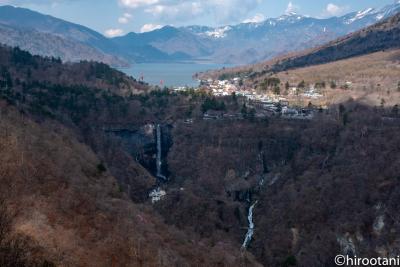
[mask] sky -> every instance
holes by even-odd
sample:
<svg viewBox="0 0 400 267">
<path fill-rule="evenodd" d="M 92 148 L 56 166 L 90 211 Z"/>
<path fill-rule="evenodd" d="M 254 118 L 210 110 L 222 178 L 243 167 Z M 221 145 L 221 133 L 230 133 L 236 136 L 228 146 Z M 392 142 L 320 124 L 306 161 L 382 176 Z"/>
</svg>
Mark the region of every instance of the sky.
<svg viewBox="0 0 400 267">
<path fill-rule="evenodd" d="M 294 12 L 304 15 L 323 18 L 324 17 L 339 16 L 353 11 L 357 11 L 371 7 L 379 7 L 396 2 L 392 0 L 294 0 L 290 1 L 284 0 L 0 0 L 0 5 L 9 4 L 31 9 L 89 27 L 109 37 L 119 36 L 131 32 L 146 32 L 167 25 L 179 26 L 194 25 L 219 26 L 244 22 L 254 22 L 261 21 L 266 18 L 277 17 L 288 12 Z"/>
</svg>

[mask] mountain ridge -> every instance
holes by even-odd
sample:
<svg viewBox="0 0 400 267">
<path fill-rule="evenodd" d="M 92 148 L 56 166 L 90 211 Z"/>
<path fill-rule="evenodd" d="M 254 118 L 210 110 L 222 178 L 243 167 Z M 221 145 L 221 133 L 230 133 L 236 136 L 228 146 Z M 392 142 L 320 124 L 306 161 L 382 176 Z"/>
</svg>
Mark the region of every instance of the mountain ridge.
<svg viewBox="0 0 400 267">
<path fill-rule="evenodd" d="M 197 25 L 178 27 L 167 26 L 150 32 L 142 33 L 130 33 L 124 36 L 114 38 L 119 44 L 128 43 L 134 41 L 155 47 L 162 52 L 169 54 L 183 52 L 191 59 L 204 59 L 220 63 L 242 64 L 258 62 L 263 60 L 270 59 L 276 56 L 317 46 L 361 29 L 391 16 L 400 11 L 400 2 L 377 9 L 370 9 L 349 13 L 339 17 L 315 18 L 298 14 L 293 12 L 285 14 L 276 18 L 270 18 L 260 22 L 252 22 L 233 25 L 226 25 L 218 27 L 212 27 Z"/>
<path fill-rule="evenodd" d="M 0 22 L 3 26 L 0 33 L 3 37 L 1 43 L 12 46 L 17 46 L 38 55 L 47 56 L 59 57 L 64 61 L 71 61 L 76 62 L 82 60 L 92 60 L 101 62 L 116 66 L 124 67 L 129 65 L 116 50 L 115 45 L 110 40 L 99 33 L 84 26 L 57 18 L 24 8 L 6 5 L 0 7 Z M 14 39 L 7 38 L 7 33 L 11 32 L 14 36 Z M 31 46 L 31 41 L 36 45 L 35 50 Z M 4 30 L 4 26 L 7 26 L 7 31 Z M 29 36 L 31 33 L 35 38 Z"/>
<path fill-rule="evenodd" d="M 271 70 L 274 71 L 282 71 L 290 68 L 321 64 L 357 56 L 371 53 L 387 49 L 391 49 L 400 48 L 400 12 L 398 14 L 376 24 L 345 36 L 337 39 L 317 48 L 311 49 L 311 51 L 302 56 L 302 55 L 292 58 L 289 57 L 288 59 L 274 65 Z"/>
<path fill-rule="evenodd" d="M 259 63 L 217 70 L 211 70 L 207 72 L 196 74 L 202 79 L 214 78 L 223 79 L 220 77 L 242 76 L 251 76 L 251 78 L 259 78 L 266 75 L 286 71 L 293 69 L 325 64 L 354 57 L 366 55 L 381 51 L 400 48 L 400 12 L 395 15 L 380 21 L 375 24 L 357 31 L 328 42 L 322 45 L 296 52 L 287 53 Z"/>
<path fill-rule="evenodd" d="M 50 39 L 61 38 L 65 40 L 64 47 L 69 47 L 67 51 L 61 51 L 60 39 L 53 44 L 44 40 L 36 39 L 36 50 L 26 45 L 30 41 L 26 34 L 17 35 L 18 31 L 12 32 L 20 41 L 15 43 L 3 37 L 7 45 L 19 46 L 39 55 L 60 57 L 63 61 L 94 60 L 117 66 L 126 66 L 130 63 L 153 62 L 207 61 L 217 63 L 237 64 L 242 65 L 271 59 L 277 56 L 318 46 L 382 20 L 400 11 L 400 1 L 378 9 L 368 9 L 356 12 L 352 12 L 339 17 L 321 18 L 315 18 L 294 13 L 288 13 L 276 18 L 270 18 L 260 22 L 252 22 L 216 27 L 212 27 L 197 25 L 178 27 L 167 26 L 153 31 L 142 33 L 129 33 L 123 36 L 111 38 L 107 38 L 101 34 L 84 26 L 26 9 L 9 6 L 0 6 L 0 23 L 24 32 L 47 34 Z M 48 49 L 40 49 L 40 44 Z M 7 35 L 3 29 L 3 36 Z"/>
</svg>

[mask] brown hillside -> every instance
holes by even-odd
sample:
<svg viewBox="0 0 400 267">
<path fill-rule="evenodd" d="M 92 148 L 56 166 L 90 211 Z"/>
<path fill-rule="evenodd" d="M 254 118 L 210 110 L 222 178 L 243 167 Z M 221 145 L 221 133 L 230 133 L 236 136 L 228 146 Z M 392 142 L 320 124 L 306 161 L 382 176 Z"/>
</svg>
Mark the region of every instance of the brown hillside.
<svg viewBox="0 0 400 267">
<path fill-rule="evenodd" d="M 199 246 L 187 236 L 172 227 L 167 227 L 158 216 L 146 207 L 133 204 L 124 194 L 119 191 L 116 179 L 107 172 L 99 168 L 100 161 L 88 147 L 78 142 L 70 131 L 56 123 L 46 122 L 39 124 L 35 123 L 6 104 L 1 102 L 0 152 L 2 160 L 0 164 L 0 178 L 3 185 L 1 194 L 8 196 L 8 201 L 13 208 L 18 211 L 14 227 L 15 231 L 31 238 L 45 251 L 45 257 L 58 266 L 222 266 L 226 264 L 239 267 L 241 258 L 237 250 L 227 245 Z"/>
</svg>

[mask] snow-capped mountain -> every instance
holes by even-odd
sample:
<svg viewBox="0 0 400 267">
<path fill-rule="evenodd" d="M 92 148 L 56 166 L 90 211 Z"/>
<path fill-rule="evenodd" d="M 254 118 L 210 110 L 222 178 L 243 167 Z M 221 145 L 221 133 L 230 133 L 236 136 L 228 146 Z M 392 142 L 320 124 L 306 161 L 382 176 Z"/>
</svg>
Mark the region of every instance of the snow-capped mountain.
<svg viewBox="0 0 400 267">
<path fill-rule="evenodd" d="M 369 8 L 357 12 L 353 12 L 340 17 L 322 18 L 315 18 L 298 14 L 293 12 L 285 14 L 277 18 L 269 18 L 262 22 L 248 23 L 243 23 L 236 25 L 231 25 L 215 28 L 195 26 L 180 28 L 180 30 L 188 31 L 197 36 L 206 39 L 207 42 L 215 45 L 210 54 L 205 56 L 215 61 L 233 63 L 245 63 L 254 62 L 273 57 L 280 54 L 304 49 L 313 47 L 335 39 L 336 38 L 356 31 L 392 16 L 400 12 L 400 1 L 379 9 L 373 8 Z"/>
<path fill-rule="evenodd" d="M 218 62 L 240 64 L 250 63 L 266 59 L 289 52 L 310 48 L 327 42 L 333 40 L 338 37 L 351 33 L 394 15 L 400 11 L 400 2 L 398 2 L 379 9 L 372 8 L 350 13 L 340 17 L 322 18 L 315 18 L 291 12 L 276 18 L 270 18 L 260 22 L 243 23 L 235 25 L 230 25 L 219 27 L 191 26 L 178 28 L 179 31 L 193 34 L 201 44 L 205 53 L 201 57 Z M 179 52 L 179 50 L 175 50 L 168 46 L 168 51 Z M 176 44 L 180 42 L 178 39 L 174 38 L 172 43 Z M 164 46 L 156 42 L 158 48 L 162 50 Z M 187 40 L 180 40 L 187 43 Z"/>
<path fill-rule="evenodd" d="M 238 31 L 251 31 L 260 27 L 265 29 L 268 28 L 285 27 L 305 25 L 312 27 L 324 24 L 325 32 L 330 31 L 336 32 L 336 28 L 341 28 L 345 27 L 345 32 L 349 33 L 359 29 L 373 24 L 381 20 L 394 15 L 400 11 L 400 0 L 399 2 L 384 7 L 380 9 L 370 8 L 356 12 L 353 12 L 340 17 L 336 17 L 321 19 L 306 16 L 293 12 L 287 13 L 277 18 L 269 18 L 262 22 L 248 23 L 244 23 L 236 25 L 231 25 L 214 28 L 199 26 L 194 26 L 184 27 L 184 29 L 188 30 L 195 34 L 203 36 L 207 36 L 215 38 L 224 38 Z M 290 29 L 283 28 L 283 32 Z"/>
<path fill-rule="evenodd" d="M 363 10 L 356 13 L 353 15 L 352 13 L 349 17 L 351 18 L 345 18 L 344 21 L 346 24 L 350 24 L 358 20 L 360 20 L 366 18 L 366 17 L 376 13 L 375 10 L 376 9 L 370 8 Z M 379 20 L 383 18 L 383 16 L 378 15 L 374 18 L 377 20 Z"/>
<path fill-rule="evenodd" d="M 350 13 L 340 17 L 322 18 L 315 18 L 291 12 L 275 18 L 270 18 L 263 21 L 243 23 L 218 27 L 200 26 L 173 27 L 169 26 L 146 33 L 130 33 L 125 36 L 109 39 L 88 28 L 25 9 L 6 6 L 0 8 L 0 24 L 26 31 L 26 25 L 29 25 L 29 30 L 41 33 L 52 34 L 62 38 L 67 41 L 76 43 L 74 50 L 64 52 L 73 55 L 77 54 L 79 59 L 95 58 L 101 60 L 102 54 L 118 56 L 134 62 L 167 62 L 195 60 L 207 60 L 217 63 L 247 64 L 267 59 L 290 52 L 306 49 L 322 44 L 371 25 L 392 16 L 400 11 L 400 1 L 379 9 L 372 8 Z M 3 29 L 3 43 L 29 48 L 29 32 L 23 39 L 21 34 L 16 32 L 12 35 Z M 50 51 L 58 51 L 54 45 L 58 42 L 46 42 L 47 46 L 39 45 L 37 47 L 48 47 L 52 45 L 49 49 L 41 50 L 39 54 L 50 55 L 58 55 L 63 53 Z M 96 56 L 87 57 L 88 51 L 97 52 Z"/>
<path fill-rule="evenodd" d="M 356 12 L 351 13 L 346 15 L 342 17 L 344 23 L 348 25 L 350 25 L 356 23 L 363 23 L 372 24 L 377 22 L 388 17 L 392 16 L 397 13 L 400 12 L 400 1 L 398 1 L 398 2 L 391 5 L 386 6 L 382 9 L 368 8 L 367 9 Z"/>
</svg>

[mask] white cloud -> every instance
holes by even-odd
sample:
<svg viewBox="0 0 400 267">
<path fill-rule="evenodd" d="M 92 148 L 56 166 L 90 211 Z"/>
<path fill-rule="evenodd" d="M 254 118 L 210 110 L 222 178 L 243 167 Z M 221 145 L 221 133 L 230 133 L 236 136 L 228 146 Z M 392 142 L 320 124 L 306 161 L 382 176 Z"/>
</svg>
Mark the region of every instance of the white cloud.
<svg viewBox="0 0 400 267">
<path fill-rule="evenodd" d="M 205 16 L 212 15 L 218 23 L 229 23 L 242 21 L 247 16 L 249 12 L 257 8 L 260 3 L 265 0 L 197 0 L 193 1 L 173 0 L 157 0 L 157 4 L 148 5 L 145 11 L 160 20 L 169 23 L 173 21 L 183 21 L 192 19 L 201 16 Z"/>
<path fill-rule="evenodd" d="M 222 23 L 232 23 L 242 21 L 248 14 L 259 6 L 262 2 L 262 0 L 206 0 L 208 3 L 208 10 L 210 10 L 217 22 Z"/>
<path fill-rule="evenodd" d="M 145 9 L 145 13 L 146 12 L 163 21 L 169 21 L 167 22 L 176 21 L 180 21 L 184 20 L 191 19 L 196 16 L 203 15 L 205 11 L 203 8 L 203 5 L 197 2 L 185 2 L 183 3 L 179 3 L 175 5 L 155 5 Z"/>
<path fill-rule="evenodd" d="M 329 3 L 326 8 L 326 11 L 330 14 L 334 15 L 338 13 L 339 13 L 340 9 L 340 7 L 334 4 L 330 3 Z"/>
<path fill-rule="evenodd" d="M 132 19 L 132 15 L 128 13 L 124 13 L 121 17 L 118 18 L 118 22 L 121 24 L 125 24 L 130 23 L 128 22 Z"/>
<path fill-rule="evenodd" d="M 258 23 L 262 22 L 267 18 L 262 14 L 259 13 L 254 16 L 255 17 L 249 18 L 244 20 L 243 23 Z"/>
<path fill-rule="evenodd" d="M 349 9 L 348 6 L 339 6 L 335 4 L 331 3 L 329 3 L 326 7 L 323 13 L 324 13 L 324 16 L 339 16 L 345 13 Z"/>
<path fill-rule="evenodd" d="M 162 25 L 154 24 L 146 24 L 142 26 L 140 30 L 141 33 L 148 32 L 158 29 L 162 28 L 163 27 Z"/>
<path fill-rule="evenodd" d="M 120 17 L 119 19 L 118 17 L 118 22 L 121 24 L 126 24 L 130 21 L 125 17 Z"/>
<path fill-rule="evenodd" d="M 129 19 L 128 19 L 124 17 L 120 17 L 119 19 L 118 17 L 118 22 L 122 24 L 128 24 L 129 23 Z"/>
<path fill-rule="evenodd" d="M 292 3 L 294 2 L 290 1 L 288 4 L 288 5 L 285 11 L 286 14 L 294 13 L 299 12 L 297 11 L 301 8 L 300 7 Z"/>
<path fill-rule="evenodd" d="M 123 35 L 123 33 L 124 33 L 122 29 L 109 29 L 105 31 L 105 35 L 108 37 L 115 37 Z"/>
<path fill-rule="evenodd" d="M 152 5 L 159 3 L 159 0 L 119 0 L 119 4 L 124 7 L 131 8 L 135 9 L 136 8 L 143 6 L 147 6 Z"/>
</svg>

